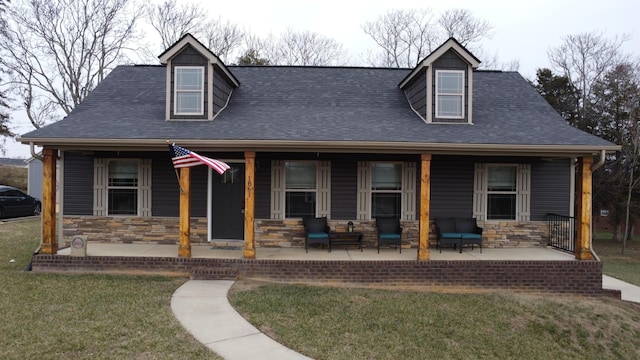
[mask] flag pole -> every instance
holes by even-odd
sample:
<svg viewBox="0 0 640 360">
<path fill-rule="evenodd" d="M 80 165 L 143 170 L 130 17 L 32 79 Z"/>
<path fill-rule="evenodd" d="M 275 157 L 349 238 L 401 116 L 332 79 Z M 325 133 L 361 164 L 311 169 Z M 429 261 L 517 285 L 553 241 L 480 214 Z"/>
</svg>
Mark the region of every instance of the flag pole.
<svg viewBox="0 0 640 360">
<path fill-rule="evenodd" d="M 175 172 L 178 183 L 179 184 L 180 192 L 183 193 L 184 191 L 181 185 L 179 171 L 178 173 L 178 169 L 173 166 L 173 163 L 172 166 L 174 168 L 174 172 Z M 166 140 L 167 145 L 171 146 L 171 142 L 170 140 Z"/>
</svg>

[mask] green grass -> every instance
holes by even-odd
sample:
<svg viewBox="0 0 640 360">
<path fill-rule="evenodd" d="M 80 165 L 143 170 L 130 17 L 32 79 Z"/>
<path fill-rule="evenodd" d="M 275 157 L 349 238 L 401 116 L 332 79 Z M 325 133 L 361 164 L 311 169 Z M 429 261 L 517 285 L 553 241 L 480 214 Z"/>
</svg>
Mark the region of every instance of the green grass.
<svg viewBox="0 0 640 360">
<path fill-rule="evenodd" d="M 316 359 L 512 359 L 601 359 L 605 358 L 634 359 L 640 357 L 640 306 L 608 298 L 594 299 L 546 296 L 528 296 L 498 293 L 488 294 L 455 294 L 263 284 L 256 284 L 240 281 L 233 287 L 230 297 L 233 305 L 261 330 L 297 351 Z M 171 314 L 170 296 L 185 279 L 156 276 L 74 275 L 38 274 L 24 271 L 39 240 L 39 221 L 0 223 L 0 359 L 121 359 L 220 359 L 189 335 Z M 611 255 L 597 242 L 597 248 L 607 267 L 619 247 L 610 246 Z M 625 261 L 631 264 L 625 272 L 632 273 L 640 268 L 629 249 Z"/>
<path fill-rule="evenodd" d="M 611 233 L 598 232 L 597 238 L 593 243 L 593 247 L 603 263 L 603 272 L 608 275 L 633 284 L 640 286 L 640 240 L 628 240 L 624 255 L 621 254 L 622 243 L 620 242 L 611 240 Z"/>
<path fill-rule="evenodd" d="M 287 346 L 315 359 L 593 359 L 613 358 L 624 359 L 640 358 L 640 306 L 608 298 L 591 300 L 583 298 L 500 294 L 448 294 L 423 292 L 352 289 L 290 285 L 259 284 L 254 288 L 238 283 L 229 295 L 233 306 L 253 324 Z"/>
<path fill-rule="evenodd" d="M 39 243 L 39 220 L 0 223 L 0 343 L 0 359 L 220 359 L 185 331 L 172 314 L 170 307 L 171 294 L 186 280 L 182 278 L 155 276 L 71 275 L 42 274 L 23 271 L 29 262 L 33 251 Z"/>
</svg>

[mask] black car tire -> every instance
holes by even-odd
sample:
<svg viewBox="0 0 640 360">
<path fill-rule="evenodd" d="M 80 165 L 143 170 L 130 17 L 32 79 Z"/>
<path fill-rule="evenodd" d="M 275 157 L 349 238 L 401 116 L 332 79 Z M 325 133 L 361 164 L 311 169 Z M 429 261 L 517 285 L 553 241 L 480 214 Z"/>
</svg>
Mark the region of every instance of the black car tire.
<svg viewBox="0 0 640 360">
<path fill-rule="evenodd" d="M 35 216 L 39 216 L 41 213 L 41 204 L 39 203 L 35 203 L 33 207 L 33 215 Z"/>
</svg>

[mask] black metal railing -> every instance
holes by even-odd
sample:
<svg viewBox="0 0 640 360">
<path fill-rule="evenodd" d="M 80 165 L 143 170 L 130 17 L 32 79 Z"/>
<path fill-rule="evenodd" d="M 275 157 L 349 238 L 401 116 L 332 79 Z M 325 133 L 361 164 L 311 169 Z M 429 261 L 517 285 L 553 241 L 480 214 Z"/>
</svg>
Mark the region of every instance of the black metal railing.
<svg viewBox="0 0 640 360">
<path fill-rule="evenodd" d="M 547 214 L 547 220 L 549 228 L 549 246 L 564 250 L 571 252 L 575 251 L 576 222 L 574 217 L 554 214 Z"/>
</svg>

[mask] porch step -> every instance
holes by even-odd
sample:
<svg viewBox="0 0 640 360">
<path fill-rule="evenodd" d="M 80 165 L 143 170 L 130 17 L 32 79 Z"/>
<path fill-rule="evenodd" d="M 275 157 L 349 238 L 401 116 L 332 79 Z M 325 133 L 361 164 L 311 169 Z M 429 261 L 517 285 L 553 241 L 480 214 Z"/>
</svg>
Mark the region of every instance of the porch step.
<svg viewBox="0 0 640 360">
<path fill-rule="evenodd" d="M 213 250 L 242 250 L 244 247 L 244 241 L 242 240 L 224 240 L 226 239 L 216 240 L 214 239 L 209 242 Z"/>
<path fill-rule="evenodd" d="M 237 280 L 238 276 L 238 270 L 234 268 L 226 267 L 195 267 L 190 270 L 190 276 L 191 280 Z"/>
</svg>

